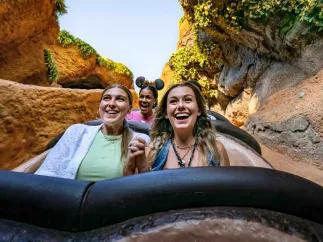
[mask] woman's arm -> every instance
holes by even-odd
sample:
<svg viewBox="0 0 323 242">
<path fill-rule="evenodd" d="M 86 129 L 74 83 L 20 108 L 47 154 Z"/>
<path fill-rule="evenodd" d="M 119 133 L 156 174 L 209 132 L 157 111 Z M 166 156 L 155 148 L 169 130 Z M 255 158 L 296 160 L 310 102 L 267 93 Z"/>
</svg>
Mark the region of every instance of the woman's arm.
<svg viewBox="0 0 323 242">
<path fill-rule="evenodd" d="M 45 159 L 50 150 L 51 149 L 49 149 L 34 157 L 28 160 L 21 164 L 17 167 L 12 170 L 12 171 L 19 172 L 29 173 L 33 173 L 40 167 L 42 163 Z"/>
<path fill-rule="evenodd" d="M 48 154 L 46 158 L 35 174 L 42 175 L 58 177 L 69 178 L 74 179 L 73 175 L 67 168 L 74 155 L 78 149 L 80 145 L 81 141 L 81 137 L 84 129 L 82 125 L 77 124 L 69 127 L 61 138 Z"/>
<path fill-rule="evenodd" d="M 230 166 L 230 162 L 228 154 L 223 144 L 218 141 L 217 142 L 217 149 L 219 153 L 220 163 L 221 166 Z"/>
</svg>

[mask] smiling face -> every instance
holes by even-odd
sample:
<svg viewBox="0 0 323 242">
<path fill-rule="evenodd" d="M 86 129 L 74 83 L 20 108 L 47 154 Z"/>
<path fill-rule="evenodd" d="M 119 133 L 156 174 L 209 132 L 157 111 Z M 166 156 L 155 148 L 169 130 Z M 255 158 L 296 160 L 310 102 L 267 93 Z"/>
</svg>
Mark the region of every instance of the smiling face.
<svg viewBox="0 0 323 242">
<path fill-rule="evenodd" d="M 114 129 L 117 130 L 123 127 L 123 122 L 125 118 L 126 115 L 130 112 L 131 108 L 131 106 L 129 98 L 126 92 L 123 90 L 117 87 L 112 87 L 114 88 L 107 89 L 102 96 L 101 103 L 100 101 L 99 111 L 100 117 L 103 122 L 106 126 Z"/>
<path fill-rule="evenodd" d="M 175 133 L 182 132 L 188 133 L 189 132 L 193 132 L 194 127 L 197 119 L 200 114 L 199 108 L 196 99 L 195 93 L 190 87 L 186 86 L 178 86 L 171 90 L 168 95 L 167 99 L 167 103 L 166 118 L 169 119 L 171 125 Z"/>
<path fill-rule="evenodd" d="M 148 116 L 152 115 L 153 111 L 154 103 L 155 103 L 155 99 L 152 91 L 148 89 L 142 89 L 139 95 L 139 105 L 141 113 L 144 116 Z"/>
</svg>

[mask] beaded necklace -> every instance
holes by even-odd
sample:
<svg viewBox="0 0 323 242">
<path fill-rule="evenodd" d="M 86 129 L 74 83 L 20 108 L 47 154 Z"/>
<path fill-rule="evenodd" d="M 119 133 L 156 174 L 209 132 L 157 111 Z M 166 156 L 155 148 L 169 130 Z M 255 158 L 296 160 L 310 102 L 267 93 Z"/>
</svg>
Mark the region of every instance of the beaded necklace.
<svg viewBox="0 0 323 242">
<path fill-rule="evenodd" d="M 183 160 L 182 159 L 178 153 L 177 149 L 176 149 L 174 140 L 172 138 L 172 145 L 173 149 L 178 161 L 178 165 L 182 168 L 183 167 L 185 167 L 185 161 Z M 193 150 L 190 157 L 187 167 L 190 167 L 192 162 L 193 157 L 195 152 L 196 147 L 196 143 L 194 143 L 193 148 Z M 186 155 L 186 154 L 182 157 L 184 158 Z"/>
</svg>

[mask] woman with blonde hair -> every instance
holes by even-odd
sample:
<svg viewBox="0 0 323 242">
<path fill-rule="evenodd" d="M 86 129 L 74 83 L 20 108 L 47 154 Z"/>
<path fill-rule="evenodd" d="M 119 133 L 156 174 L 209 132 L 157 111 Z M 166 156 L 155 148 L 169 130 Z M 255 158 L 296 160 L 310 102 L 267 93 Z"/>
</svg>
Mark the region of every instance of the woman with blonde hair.
<svg viewBox="0 0 323 242">
<path fill-rule="evenodd" d="M 151 131 L 151 135 L 152 141 L 146 149 L 142 142 L 136 140 L 129 142 L 129 149 L 125 174 L 133 174 L 137 166 L 142 171 L 150 169 L 154 171 L 171 168 L 197 167 L 200 166 L 250 166 L 267 168 L 272 169 L 271 165 L 250 147 L 234 137 L 229 137 L 222 133 L 217 133 L 207 116 L 205 101 L 198 86 L 191 81 L 181 83 L 171 86 L 164 95 L 158 107 L 156 118 Z"/>
<path fill-rule="evenodd" d="M 130 141 L 139 140 L 144 144 L 149 142 L 150 138 L 146 134 L 136 133 L 129 129 L 125 120 L 126 115 L 131 112 L 132 104 L 132 96 L 129 90 L 124 86 L 117 84 L 109 85 L 103 92 L 99 106 L 99 112 L 100 118 L 103 123 L 95 126 L 91 126 L 83 124 L 75 124 L 69 127 L 57 143 L 48 154 L 45 160 L 35 174 L 42 175 L 81 180 L 94 181 L 119 177 L 124 174 L 124 166 L 128 153 L 128 145 Z"/>
</svg>

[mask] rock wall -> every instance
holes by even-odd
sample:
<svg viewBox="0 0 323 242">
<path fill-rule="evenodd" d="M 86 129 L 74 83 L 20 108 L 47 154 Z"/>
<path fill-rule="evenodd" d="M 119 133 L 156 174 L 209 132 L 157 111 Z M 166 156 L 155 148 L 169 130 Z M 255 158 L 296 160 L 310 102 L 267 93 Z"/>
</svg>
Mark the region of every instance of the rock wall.
<svg viewBox="0 0 323 242">
<path fill-rule="evenodd" d="M 12 1 L 6 0 L 1 2 L 0 7 L 0 78 L 27 84 L 32 84 L 44 86 L 48 86 L 52 84 L 75 88 L 103 88 L 107 85 L 113 83 L 120 83 L 125 85 L 130 88 L 133 88 L 132 81 L 132 74 L 130 70 L 128 74 L 123 74 L 112 68 L 107 68 L 100 66 L 97 62 L 95 54 L 87 57 L 82 56 L 79 50 L 74 46 L 70 46 L 66 48 L 61 47 L 58 38 L 60 34 L 57 17 L 55 0 L 48 0 L 40 1 L 30 0 Z M 53 82 L 48 73 L 50 71 L 45 62 L 44 51 L 45 49 L 51 53 L 53 64 L 57 66 L 57 79 Z M 87 48 L 95 50 L 83 41 L 83 48 Z M 117 64 L 111 60 L 110 64 Z"/>
<path fill-rule="evenodd" d="M 71 89 L 47 87 L 41 87 L 33 85 L 26 85 L 0 79 L 0 169 L 12 169 L 24 161 L 43 151 L 50 140 L 61 132 L 71 124 L 87 121 L 96 118 L 97 114 L 99 101 L 102 90 L 89 90 Z"/>
<path fill-rule="evenodd" d="M 74 41 L 71 45 L 63 47 L 60 39 L 61 35 L 57 20 L 56 0 L 45 0 L 41 1 L 29 0 L 10 1 L 5 0 L 0 2 L 0 118 L 0 169 L 12 169 L 24 161 L 43 151 L 49 141 L 71 124 L 84 122 L 96 118 L 100 96 L 103 88 L 112 83 L 120 83 L 131 89 L 134 96 L 134 107 L 138 106 L 138 99 L 133 89 L 132 72 L 124 65 L 102 57 L 90 46 L 83 41 L 64 32 L 65 40 Z M 89 51 L 90 55 L 84 55 L 84 51 Z M 51 57 L 46 59 L 46 53 Z M 84 89 L 96 89 L 94 90 L 79 90 Z"/>
<path fill-rule="evenodd" d="M 249 132 L 253 134 L 260 139 L 268 146 L 276 149 L 283 153 L 286 153 L 296 160 L 302 160 L 308 163 L 312 163 L 323 169 L 323 99 L 322 95 L 323 91 L 323 69 L 316 75 L 303 81 L 297 85 L 287 89 L 281 90 L 272 95 L 260 108 L 257 112 L 250 116 L 247 128 Z"/>
<path fill-rule="evenodd" d="M 92 55 L 86 58 L 84 58 L 77 47 L 73 46 L 65 48 L 58 45 L 49 45 L 45 47 L 51 52 L 52 58 L 55 63 L 57 68 L 58 76 L 57 80 L 53 81 L 51 85 L 59 85 L 63 87 L 70 88 L 94 89 L 99 88 L 103 88 L 110 84 L 114 83 L 118 83 L 124 85 L 130 89 L 133 89 L 133 83 L 132 78 L 128 75 L 119 73 L 114 70 L 110 70 L 104 67 L 99 66 L 96 59 L 96 55 Z"/>
<path fill-rule="evenodd" d="M 45 0 L 41 1 L 33 0 L 23 0 L 17 1 L 5 0 L 0 2 L 0 78 L 12 80 L 22 83 L 30 83 L 38 85 L 48 85 L 47 70 L 44 61 L 44 55 L 43 50 L 45 44 L 55 44 L 59 30 L 55 12 L 55 0 Z"/>
<path fill-rule="evenodd" d="M 303 106 L 294 114 L 290 101 L 284 93 L 289 93 L 289 89 L 294 90 L 294 95 L 307 82 L 323 68 L 323 36 L 322 31 L 323 21 L 319 14 L 321 10 L 318 1 L 251 1 L 179 0 L 185 13 L 180 23 L 180 31 L 178 49 L 171 57 L 169 61 L 168 79 L 176 79 L 180 81 L 191 79 L 197 79 L 203 87 L 211 109 L 222 113 L 238 126 L 247 126 L 262 143 L 289 154 L 293 154 L 296 159 L 322 163 L 322 139 L 322 122 L 318 122 L 315 116 L 321 117 L 322 110 L 308 110 L 309 106 Z M 306 142 L 299 141 L 299 145 L 291 140 L 298 139 L 304 139 L 297 136 L 291 138 L 287 134 L 280 136 L 279 141 L 275 137 L 270 135 L 267 120 L 279 109 L 283 110 L 287 123 L 277 120 L 270 125 L 290 125 L 294 118 L 305 117 L 307 124 L 305 129 L 300 132 L 306 132 Z M 317 104 L 323 102 L 321 84 L 311 84 L 317 87 L 311 89 L 308 99 Z M 274 106 L 272 97 L 278 99 Z M 291 132 L 299 132 L 291 126 Z M 249 118 L 252 113 L 252 118 L 248 126 Z M 308 115 L 311 111 L 314 115 Z"/>
</svg>

